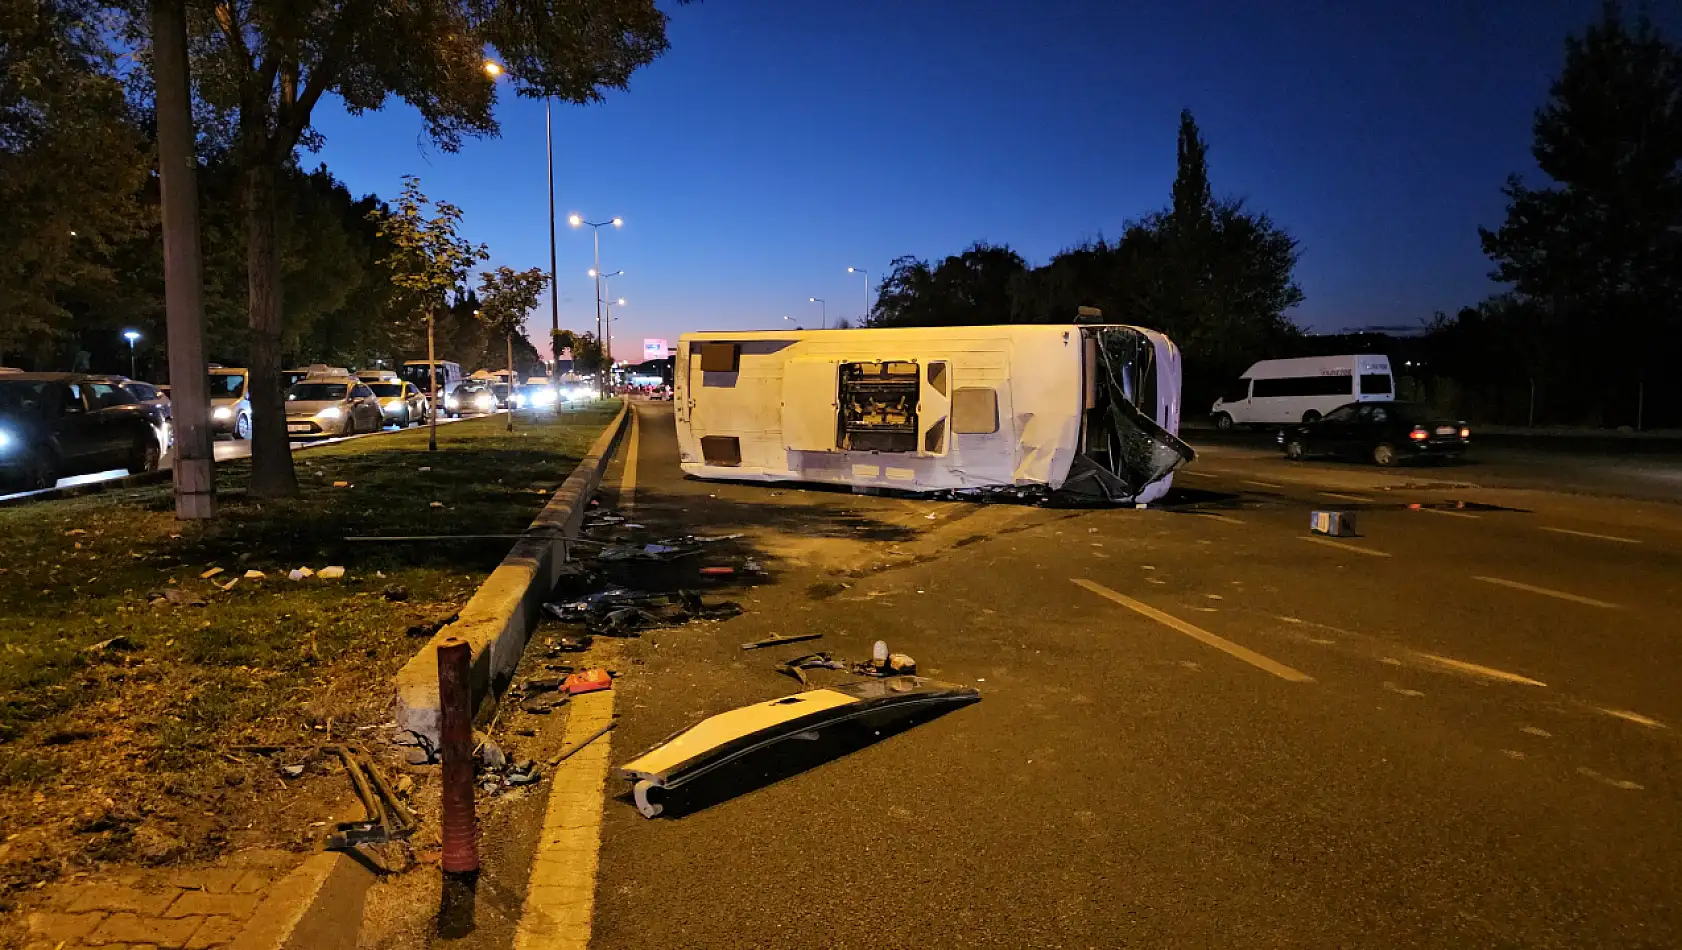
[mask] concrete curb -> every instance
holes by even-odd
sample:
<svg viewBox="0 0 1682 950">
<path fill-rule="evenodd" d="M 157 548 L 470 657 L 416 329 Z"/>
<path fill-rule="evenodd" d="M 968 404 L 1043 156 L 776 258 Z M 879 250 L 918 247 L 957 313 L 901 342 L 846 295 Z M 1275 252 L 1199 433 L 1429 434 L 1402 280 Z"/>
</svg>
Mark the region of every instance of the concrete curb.
<svg viewBox="0 0 1682 950">
<path fill-rule="evenodd" d="M 464 606 L 455 622 L 444 628 L 400 670 L 395 679 L 398 727 L 437 742 L 439 734 L 439 704 L 436 645 L 444 638 L 457 637 L 471 644 L 470 682 L 475 708 L 503 681 L 510 677 L 540 616 L 542 603 L 559 579 L 569 540 L 578 534 L 588 502 L 599 485 L 632 415 L 629 400 L 529 527 L 526 533 Z"/>
<path fill-rule="evenodd" d="M 340 852 L 323 852 L 310 856 L 300 867 L 274 884 L 256 912 L 229 946 L 229 950 L 353 950 L 358 942 L 366 892 L 376 878 L 373 872 L 354 859 Z"/>
</svg>

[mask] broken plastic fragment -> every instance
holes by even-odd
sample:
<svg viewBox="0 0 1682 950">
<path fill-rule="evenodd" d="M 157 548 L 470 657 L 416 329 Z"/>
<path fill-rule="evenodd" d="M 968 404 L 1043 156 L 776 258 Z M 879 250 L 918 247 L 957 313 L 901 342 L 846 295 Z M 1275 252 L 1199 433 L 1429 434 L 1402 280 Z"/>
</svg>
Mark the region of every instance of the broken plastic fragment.
<svg viewBox="0 0 1682 950">
<path fill-rule="evenodd" d="M 345 567 L 335 565 L 325 567 L 320 570 L 317 575 L 320 579 L 337 579 L 345 577 Z"/>
<path fill-rule="evenodd" d="M 263 579 L 267 576 L 264 571 L 253 569 L 248 569 L 242 577 L 248 580 L 259 580 Z"/>
<path fill-rule="evenodd" d="M 208 579 L 216 576 L 224 572 L 223 568 L 219 567 L 213 567 L 203 572 L 199 575 L 201 579 Z"/>
<path fill-rule="evenodd" d="M 303 566 L 289 571 L 288 578 L 294 581 L 300 581 L 308 578 L 314 576 L 315 572 L 307 566 Z"/>
</svg>

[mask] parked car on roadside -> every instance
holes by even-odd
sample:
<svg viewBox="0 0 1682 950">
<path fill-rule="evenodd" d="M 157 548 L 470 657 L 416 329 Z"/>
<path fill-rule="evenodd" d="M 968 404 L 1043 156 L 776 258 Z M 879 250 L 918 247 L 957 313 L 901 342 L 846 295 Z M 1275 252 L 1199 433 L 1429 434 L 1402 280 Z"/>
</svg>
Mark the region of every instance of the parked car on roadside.
<svg viewBox="0 0 1682 950">
<path fill-rule="evenodd" d="M 1279 433 L 1278 440 L 1288 458 L 1299 460 L 1310 455 L 1322 454 L 1364 459 L 1380 466 L 1389 466 L 1408 459 L 1452 459 L 1462 457 L 1469 445 L 1470 431 L 1465 422 L 1451 420 L 1423 405 L 1403 402 L 1360 402 L 1341 405 L 1315 422 L 1286 428 Z"/>
<path fill-rule="evenodd" d="M 295 436 L 352 435 L 362 432 L 374 432 L 382 428 L 382 412 L 379 400 L 365 383 L 347 375 L 310 377 L 290 388 L 285 395 L 287 434 Z"/>
<path fill-rule="evenodd" d="M 140 405 L 144 407 L 158 435 L 162 451 L 167 453 L 173 444 L 172 406 L 168 397 L 152 384 L 119 376 L 99 377 L 121 387 Z"/>
<path fill-rule="evenodd" d="M 0 377 L 0 482 L 14 490 L 51 489 L 61 477 L 125 468 L 133 474 L 157 469 L 163 452 L 149 411 L 122 387 L 104 378 L 68 373 L 7 373 Z"/>
<path fill-rule="evenodd" d="M 393 378 L 364 382 L 380 402 L 384 423 L 404 427 L 425 422 L 427 415 L 426 397 L 411 383 Z"/>
</svg>

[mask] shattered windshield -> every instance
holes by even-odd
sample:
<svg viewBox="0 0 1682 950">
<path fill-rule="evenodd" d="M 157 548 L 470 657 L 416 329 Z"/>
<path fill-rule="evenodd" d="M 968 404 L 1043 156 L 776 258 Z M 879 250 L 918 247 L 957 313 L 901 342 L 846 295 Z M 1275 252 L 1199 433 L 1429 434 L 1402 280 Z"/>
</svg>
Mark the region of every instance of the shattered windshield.
<svg viewBox="0 0 1682 950">
<path fill-rule="evenodd" d="M 1071 482 L 1079 475 L 1089 475 L 1110 500 L 1118 500 L 1120 493 L 1130 497 L 1196 457 L 1191 447 L 1154 420 L 1158 402 L 1156 352 L 1153 342 L 1140 331 L 1127 327 L 1098 327 L 1083 331 L 1096 340 L 1096 366 L 1088 368 L 1098 379 L 1098 409 L 1089 420 L 1086 456 L 1101 465 L 1104 473 L 1071 471 Z"/>
</svg>

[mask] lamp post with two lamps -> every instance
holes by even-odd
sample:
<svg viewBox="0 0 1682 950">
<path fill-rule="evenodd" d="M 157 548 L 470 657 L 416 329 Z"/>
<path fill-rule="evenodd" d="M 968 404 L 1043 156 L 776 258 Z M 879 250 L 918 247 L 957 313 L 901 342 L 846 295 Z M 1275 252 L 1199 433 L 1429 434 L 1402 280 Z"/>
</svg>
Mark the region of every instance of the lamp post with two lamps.
<svg viewBox="0 0 1682 950">
<path fill-rule="evenodd" d="M 610 225 L 616 228 L 622 227 L 623 219 L 617 216 L 613 217 L 606 221 L 596 222 L 587 221 L 579 213 L 569 215 L 569 224 L 575 228 L 586 226 L 592 228 L 594 241 L 594 257 L 595 265 L 592 269 L 592 277 L 601 272 L 599 237 L 600 228 Z M 602 305 L 602 289 L 599 276 L 597 277 L 596 288 L 597 307 L 596 311 L 598 339 L 603 341 L 605 357 L 611 367 L 611 350 L 604 333 Z"/>
</svg>

